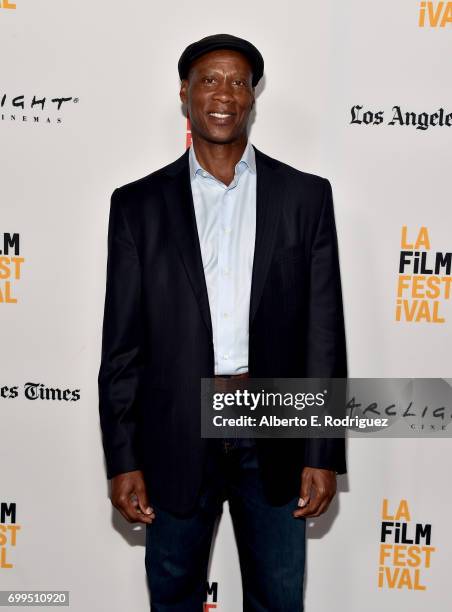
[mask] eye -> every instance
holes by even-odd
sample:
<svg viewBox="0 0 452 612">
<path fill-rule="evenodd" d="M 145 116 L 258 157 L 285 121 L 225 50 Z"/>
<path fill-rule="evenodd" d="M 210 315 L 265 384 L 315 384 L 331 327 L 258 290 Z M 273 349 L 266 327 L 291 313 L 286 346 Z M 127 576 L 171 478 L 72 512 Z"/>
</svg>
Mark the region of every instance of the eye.
<svg viewBox="0 0 452 612">
<path fill-rule="evenodd" d="M 203 83 L 209 84 L 213 83 L 215 79 L 212 77 L 204 77 L 203 79 Z"/>
<path fill-rule="evenodd" d="M 242 80 L 236 80 L 232 83 L 239 85 L 240 86 L 244 86 L 246 85 L 246 81 Z"/>
</svg>

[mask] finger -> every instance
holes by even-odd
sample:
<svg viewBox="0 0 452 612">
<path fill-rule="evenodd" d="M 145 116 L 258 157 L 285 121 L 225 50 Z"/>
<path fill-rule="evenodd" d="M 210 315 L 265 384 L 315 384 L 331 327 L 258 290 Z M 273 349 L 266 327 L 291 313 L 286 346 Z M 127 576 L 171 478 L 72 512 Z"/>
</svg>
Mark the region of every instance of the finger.
<svg viewBox="0 0 452 612">
<path fill-rule="evenodd" d="M 332 498 L 329 498 L 322 503 L 318 509 L 314 514 L 309 515 L 310 518 L 314 518 L 320 516 L 326 512 L 331 502 Z"/>
<path fill-rule="evenodd" d="M 155 514 L 153 509 L 150 505 L 148 500 L 147 493 L 145 487 L 141 488 L 141 487 L 136 489 L 136 496 L 138 504 L 138 507 L 141 512 L 146 515 L 150 515 Z"/>
<path fill-rule="evenodd" d="M 301 481 L 300 496 L 298 504 L 299 508 L 306 507 L 309 502 L 311 494 L 312 483 L 313 477 L 311 471 L 302 471 Z"/>
<path fill-rule="evenodd" d="M 155 511 L 152 507 L 146 506 L 149 510 L 149 512 L 143 512 L 140 506 L 137 498 L 135 497 L 132 501 L 134 507 L 136 512 L 140 515 L 143 515 L 148 516 L 154 519 L 155 517 Z"/>
<path fill-rule="evenodd" d="M 327 499 L 328 495 L 328 491 L 323 488 L 316 488 L 314 495 L 311 496 L 309 502 L 303 507 L 294 511 L 294 516 L 298 517 L 301 516 L 310 516 L 318 511 L 322 503 Z"/>
<path fill-rule="evenodd" d="M 153 520 L 155 518 L 155 514 L 152 513 L 149 515 L 142 513 L 137 507 L 131 497 L 127 496 L 122 496 L 118 499 L 116 507 L 121 513 L 127 521 L 134 523 L 135 522 L 150 524 Z"/>
<path fill-rule="evenodd" d="M 327 493 L 326 494 L 322 494 L 312 498 L 312 501 L 305 507 L 299 510 L 294 511 L 293 515 L 297 518 L 300 517 L 306 517 L 313 518 L 319 516 L 324 513 L 327 509 L 333 497 Z"/>
</svg>

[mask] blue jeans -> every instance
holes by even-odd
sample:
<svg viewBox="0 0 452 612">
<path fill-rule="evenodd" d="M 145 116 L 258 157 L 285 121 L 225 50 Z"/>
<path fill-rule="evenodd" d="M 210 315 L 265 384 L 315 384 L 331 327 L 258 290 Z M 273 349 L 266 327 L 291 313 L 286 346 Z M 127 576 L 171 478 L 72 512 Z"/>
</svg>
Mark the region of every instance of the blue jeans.
<svg viewBox="0 0 452 612">
<path fill-rule="evenodd" d="M 298 496 L 285 506 L 272 506 L 265 500 L 259 475 L 255 444 L 242 444 L 232 441 L 227 444 L 220 440 L 210 440 L 211 448 L 206 465 L 205 479 L 198 505 L 194 513 L 187 517 L 178 517 L 155 506 L 156 518 L 153 524 L 146 526 L 146 569 L 151 598 L 151 612 L 202 612 L 206 596 L 208 564 L 212 538 L 216 520 L 221 514 L 224 499 L 228 499 L 239 553 L 243 590 L 243 611 L 248 612 L 301 612 L 303 608 L 303 582 L 305 558 L 305 519 L 293 519 L 292 512 L 297 506 Z M 221 598 L 221 582 L 219 590 Z"/>
</svg>

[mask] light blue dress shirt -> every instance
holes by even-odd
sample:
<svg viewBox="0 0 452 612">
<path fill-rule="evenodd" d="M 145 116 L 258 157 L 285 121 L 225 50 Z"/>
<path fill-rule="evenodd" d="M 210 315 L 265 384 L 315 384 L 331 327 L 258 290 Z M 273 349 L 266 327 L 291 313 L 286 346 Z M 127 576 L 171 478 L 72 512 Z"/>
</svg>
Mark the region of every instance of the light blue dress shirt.
<svg viewBox="0 0 452 612">
<path fill-rule="evenodd" d="M 202 168 L 198 162 L 192 143 L 189 150 L 190 177 L 197 227 L 208 294 L 213 332 L 215 375 L 238 374 L 248 371 L 249 313 L 256 224 L 256 176 L 255 153 L 249 140 L 242 156 L 235 168 L 234 178 L 230 184 L 226 185 Z"/>
</svg>

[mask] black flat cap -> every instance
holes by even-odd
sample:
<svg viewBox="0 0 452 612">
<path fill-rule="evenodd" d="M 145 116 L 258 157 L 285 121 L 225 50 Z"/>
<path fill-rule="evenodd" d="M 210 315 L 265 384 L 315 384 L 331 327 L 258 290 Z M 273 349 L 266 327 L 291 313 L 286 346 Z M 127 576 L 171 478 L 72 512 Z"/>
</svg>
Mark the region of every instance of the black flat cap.
<svg viewBox="0 0 452 612">
<path fill-rule="evenodd" d="M 264 67 L 264 61 L 262 56 L 258 49 L 248 41 L 228 34 L 216 34 L 204 38 L 191 44 L 185 49 L 180 58 L 178 64 L 178 71 L 181 80 L 187 78 L 190 66 L 193 61 L 208 52 L 221 49 L 229 49 L 239 51 L 247 57 L 251 65 L 253 74 L 252 85 L 254 87 L 263 75 Z"/>
</svg>

